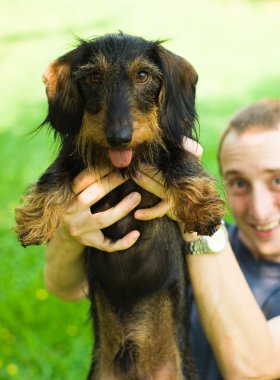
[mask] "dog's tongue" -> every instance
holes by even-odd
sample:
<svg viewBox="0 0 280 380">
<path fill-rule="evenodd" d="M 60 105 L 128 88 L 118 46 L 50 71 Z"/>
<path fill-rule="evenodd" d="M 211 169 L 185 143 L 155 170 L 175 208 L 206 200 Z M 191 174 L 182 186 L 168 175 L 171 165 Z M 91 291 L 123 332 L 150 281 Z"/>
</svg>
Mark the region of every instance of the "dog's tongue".
<svg viewBox="0 0 280 380">
<path fill-rule="evenodd" d="M 121 150 L 109 149 L 109 157 L 111 161 L 113 166 L 117 168 L 122 168 L 127 167 L 130 163 L 132 159 L 132 149 Z"/>
</svg>

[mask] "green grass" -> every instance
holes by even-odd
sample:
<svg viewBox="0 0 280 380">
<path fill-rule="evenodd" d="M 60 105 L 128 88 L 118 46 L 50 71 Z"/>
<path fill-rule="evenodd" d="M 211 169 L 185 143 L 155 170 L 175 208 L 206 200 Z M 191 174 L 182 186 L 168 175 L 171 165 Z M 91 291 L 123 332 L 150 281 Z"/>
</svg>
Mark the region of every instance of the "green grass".
<svg viewBox="0 0 280 380">
<path fill-rule="evenodd" d="M 0 300 L 0 380 L 16 379 L 25 380 L 35 380 L 84 379 L 89 365 L 92 340 L 87 301 L 69 303 L 60 301 L 45 290 L 43 281 L 44 247 L 21 248 L 11 228 L 14 223 L 14 209 L 27 185 L 36 180 L 55 155 L 52 138 L 47 132 L 32 136 L 28 134 L 44 120 L 47 107 L 44 87 L 41 80 L 42 73 L 49 62 L 71 48 L 75 34 L 83 38 L 119 30 L 151 39 L 169 39 L 165 46 L 191 61 L 199 73 L 197 100 L 200 123 L 200 138 L 205 150 L 203 162 L 208 170 L 217 175 L 216 153 L 219 135 L 231 114 L 239 107 L 261 97 L 268 96 L 280 97 L 280 74 L 279 70 L 280 54 L 279 3 L 267 1 L 215 0 L 176 0 L 169 2 L 143 0 L 139 2 L 128 0 L 115 1 L 111 0 L 82 0 L 76 3 L 70 1 L 12 0 L 1 5 L 1 46 L 0 69 L 1 82 L 0 123 L 0 153 L 1 171 L 0 194 L 1 281 Z"/>
</svg>

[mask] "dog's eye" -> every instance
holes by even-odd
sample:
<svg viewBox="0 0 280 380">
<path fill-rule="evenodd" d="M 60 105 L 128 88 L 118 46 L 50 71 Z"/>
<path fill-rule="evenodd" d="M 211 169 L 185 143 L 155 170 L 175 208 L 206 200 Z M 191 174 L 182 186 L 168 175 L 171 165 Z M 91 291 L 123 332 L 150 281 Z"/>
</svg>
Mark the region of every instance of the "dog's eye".
<svg viewBox="0 0 280 380">
<path fill-rule="evenodd" d="M 87 77 L 88 81 L 92 83 L 96 83 L 97 84 L 102 82 L 102 74 L 98 71 L 94 71 L 96 72 L 93 72 Z"/>
<path fill-rule="evenodd" d="M 139 83 L 143 83 L 147 81 L 149 77 L 149 74 L 145 71 L 141 71 L 137 73 L 136 77 L 136 81 Z"/>
</svg>

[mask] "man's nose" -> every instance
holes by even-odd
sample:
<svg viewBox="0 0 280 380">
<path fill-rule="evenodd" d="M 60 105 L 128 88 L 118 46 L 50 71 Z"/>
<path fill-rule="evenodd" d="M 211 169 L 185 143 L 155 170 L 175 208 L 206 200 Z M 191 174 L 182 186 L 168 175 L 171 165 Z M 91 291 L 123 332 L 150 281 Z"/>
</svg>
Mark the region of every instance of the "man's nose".
<svg viewBox="0 0 280 380">
<path fill-rule="evenodd" d="M 253 186 L 251 194 L 250 210 L 249 211 L 254 220 L 259 223 L 265 223 L 270 220 L 270 216 L 274 206 L 274 200 L 273 193 L 263 184 L 257 184 Z"/>
</svg>

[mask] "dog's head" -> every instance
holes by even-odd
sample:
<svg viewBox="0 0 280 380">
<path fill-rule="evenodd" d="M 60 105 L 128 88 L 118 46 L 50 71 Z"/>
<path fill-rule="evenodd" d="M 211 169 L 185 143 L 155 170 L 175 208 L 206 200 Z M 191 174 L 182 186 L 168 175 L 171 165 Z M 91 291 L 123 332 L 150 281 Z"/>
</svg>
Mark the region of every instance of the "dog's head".
<svg viewBox="0 0 280 380">
<path fill-rule="evenodd" d="M 181 145 L 184 135 L 191 136 L 195 121 L 195 87 L 197 80 L 197 74 L 189 62 L 167 50 L 158 42 L 147 41 L 142 38 L 119 33 L 105 36 L 87 41 L 80 41 L 78 47 L 61 57 L 49 65 L 44 75 L 49 104 L 49 113 L 45 122 L 49 122 L 54 129 L 61 137 L 63 141 L 71 139 L 77 143 L 89 162 L 93 147 L 98 147 L 107 152 L 113 167 L 128 167 L 135 152 L 147 149 L 149 145 L 159 144 L 168 147 Z"/>
</svg>

